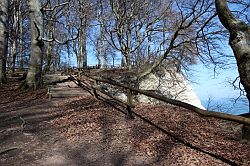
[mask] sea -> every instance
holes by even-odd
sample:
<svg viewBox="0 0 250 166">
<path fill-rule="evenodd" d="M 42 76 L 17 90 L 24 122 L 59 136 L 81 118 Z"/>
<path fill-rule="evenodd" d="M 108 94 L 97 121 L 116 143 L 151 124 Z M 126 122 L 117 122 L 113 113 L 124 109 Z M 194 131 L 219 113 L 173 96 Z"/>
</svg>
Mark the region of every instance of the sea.
<svg viewBox="0 0 250 166">
<path fill-rule="evenodd" d="M 207 109 L 213 111 L 226 113 L 236 115 L 244 114 L 245 113 L 249 113 L 249 105 L 247 100 L 245 99 L 242 100 L 242 99 L 235 101 L 235 99 L 225 98 L 220 98 L 222 99 L 207 100 L 201 100 L 203 106 Z"/>
</svg>

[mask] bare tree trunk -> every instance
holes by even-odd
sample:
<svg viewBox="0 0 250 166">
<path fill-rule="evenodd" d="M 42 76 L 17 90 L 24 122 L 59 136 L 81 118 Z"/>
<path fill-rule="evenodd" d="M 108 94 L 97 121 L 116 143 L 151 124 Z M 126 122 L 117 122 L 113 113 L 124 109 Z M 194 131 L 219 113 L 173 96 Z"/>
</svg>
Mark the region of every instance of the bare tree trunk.
<svg viewBox="0 0 250 166">
<path fill-rule="evenodd" d="M 78 68 L 86 68 L 87 66 L 87 56 L 86 43 L 87 45 L 86 41 L 87 43 L 86 38 L 86 30 L 85 21 L 83 22 L 84 26 L 82 26 L 81 27 L 79 31 L 80 37 L 79 35 L 78 52 L 77 58 Z M 82 23 L 80 24 L 82 25 Z"/>
<path fill-rule="evenodd" d="M 225 0 L 217 0 L 215 1 L 216 5 L 216 9 L 220 20 L 224 27 L 228 30 L 230 34 L 229 43 L 234 53 L 237 62 L 238 70 L 240 77 L 240 81 L 244 87 L 249 102 L 250 104 L 250 44 L 249 46 L 250 40 L 250 26 L 249 26 L 245 23 L 235 18 L 229 9 L 227 5 L 227 1 Z M 246 127 L 247 126 L 244 126 L 243 135 L 245 135 L 250 141 L 250 126 Z M 249 107 L 249 114 L 250 112 L 250 105 Z M 247 135 L 246 133 L 248 133 L 248 137 Z"/>
<path fill-rule="evenodd" d="M 10 50 L 10 65 L 12 73 L 14 73 L 16 65 L 16 61 L 18 53 L 18 45 L 21 44 L 17 42 L 19 42 L 19 32 L 20 34 L 19 26 L 20 28 L 19 24 L 19 20 L 20 22 L 19 17 L 20 19 L 19 14 L 19 9 L 20 3 L 19 1 L 15 1 L 13 4 L 13 20 L 12 27 L 11 29 L 14 35 L 13 38 L 12 44 Z"/>
<path fill-rule="evenodd" d="M 87 68 L 87 51 L 86 46 L 87 42 L 86 27 L 86 22 L 84 28 L 83 33 L 82 48 L 83 58 L 82 56 L 83 62 L 83 68 Z"/>
<path fill-rule="evenodd" d="M 42 40 L 43 28 L 43 20 L 41 10 L 40 12 L 41 6 L 39 0 L 29 0 L 28 3 L 29 7 L 29 11 L 31 31 L 31 53 L 30 58 L 29 67 L 26 79 L 26 85 L 28 85 L 24 88 L 30 88 L 38 86 L 41 82 L 42 66 L 42 57 L 43 53 L 42 51 L 44 44 Z"/>
<path fill-rule="evenodd" d="M 68 66 L 70 69 L 71 65 L 71 55 L 70 51 L 71 53 L 70 48 L 70 43 L 68 42 L 66 43 L 67 47 L 68 61 Z M 71 27 L 69 25 L 68 30 L 68 34 L 70 34 L 70 33 L 71 29 L 70 31 Z"/>
<path fill-rule="evenodd" d="M 82 68 L 83 67 L 82 64 L 83 64 L 82 61 L 82 53 L 83 55 L 82 48 L 82 39 L 83 41 L 82 36 L 82 30 L 80 27 L 79 33 L 80 35 L 78 39 L 78 46 L 77 61 L 77 66 L 78 68 Z"/>
<path fill-rule="evenodd" d="M 18 20 L 19 38 L 19 47 L 18 45 L 19 49 L 19 55 L 18 59 L 19 65 L 19 69 L 21 69 L 22 71 L 23 67 L 23 55 L 22 57 L 23 53 L 23 25 L 22 27 L 23 18 L 21 10 L 22 10 L 20 2 L 19 2 L 18 17 L 19 22 Z"/>
<path fill-rule="evenodd" d="M 227 1 L 225 0 L 216 0 L 216 6 L 218 15 L 221 22 L 225 28 L 229 30 L 230 36 L 229 43 L 234 53 L 237 63 L 238 69 L 240 76 L 240 80 L 246 92 L 248 100 L 250 101 L 250 44 L 249 46 L 250 40 L 250 27 L 245 23 L 235 18 L 230 11 L 227 5 Z"/>
<path fill-rule="evenodd" d="M 100 42 L 99 37 L 96 41 L 95 45 L 96 51 L 96 55 L 98 66 L 102 65 L 101 64 L 101 49 L 99 45 Z"/>
<path fill-rule="evenodd" d="M 82 58 L 83 62 L 82 60 L 83 65 L 82 63 L 83 68 L 87 68 L 87 47 L 86 49 L 87 41 L 87 16 L 85 13 L 83 18 L 82 22 L 83 20 L 82 24 L 83 22 L 82 26 L 83 24 L 82 29 L 83 29 L 82 32 L 83 32 L 82 35 L 82 44 L 81 42 L 82 46 Z"/>
<path fill-rule="evenodd" d="M 53 66 L 53 59 L 54 55 L 53 48 L 53 42 L 49 42 L 48 44 L 47 51 L 47 65 L 45 71 L 45 72 L 50 71 L 51 71 L 51 70 Z"/>
<path fill-rule="evenodd" d="M 67 64 L 70 69 L 71 66 L 71 57 L 70 48 L 70 44 L 71 43 L 67 42 L 67 48 L 68 60 L 68 64 Z"/>
<path fill-rule="evenodd" d="M 86 12 L 87 12 L 86 9 L 87 7 L 85 1 L 81 0 L 78 0 L 79 6 L 78 13 L 79 11 L 80 20 L 80 24 L 78 26 L 80 37 L 79 35 L 78 50 L 78 55 L 77 59 L 78 63 L 78 68 L 86 68 L 87 66 L 87 51 L 86 47 L 87 41 L 87 33 L 86 35 L 87 29 L 86 31 L 87 25 L 87 16 L 88 16 Z"/>
<path fill-rule="evenodd" d="M 5 79 L 6 64 L 7 46 L 7 27 L 8 7 L 8 0 L 1 0 L 0 3 L 0 86 L 1 86 Z"/>
<path fill-rule="evenodd" d="M 53 47 L 54 49 L 54 44 L 53 42 L 49 42 L 47 46 L 46 55 L 46 59 L 47 63 L 45 67 L 44 72 L 45 73 L 49 71 L 53 70 L 53 63 L 54 51 Z M 49 38 L 52 38 L 53 35 L 52 34 L 54 30 L 54 28 L 52 24 L 53 23 L 48 23 L 47 27 L 48 31 L 47 31 Z"/>
<path fill-rule="evenodd" d="M 15 69 L 15 64 L 17 53 L 17 38 L 15 38 L 12 42 L 10 46 L 10 52 L 9 57 L 10 55 L 9 59 L 10 57 L 9 61 L 11 72 L 14 73 Z"/>
</svg>

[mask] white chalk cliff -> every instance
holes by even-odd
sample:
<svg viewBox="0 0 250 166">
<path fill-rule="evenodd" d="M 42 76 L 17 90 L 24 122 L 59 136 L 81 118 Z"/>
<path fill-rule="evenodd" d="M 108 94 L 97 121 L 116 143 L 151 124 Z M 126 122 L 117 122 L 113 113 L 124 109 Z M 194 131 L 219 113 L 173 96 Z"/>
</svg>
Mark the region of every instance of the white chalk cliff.
<svg viewBox="0 0 250 166">
<path fill-rule="evenodd" d="M 146 90 L 154 91 L 156 93 L 161 94 L 169 98 L 178 100 L 184 102 L 185 102 L 200 108 L 205 109 L 202 105 L 200 100 L 197 96 L 189 82 L 183 74 L 181 73 L 175 72 L 177 71 L 172 68 L 173 69 L 166 69 L 164 68 L 159 71 L 150 74 L 140 81 L 139 85 L 139 89 Z M 155 103 L 160 102 L 155 99 L 153 99 L 144 95 L 138 95 L 136 99 L 140 102 L 147 103 Z"/>
</svg>

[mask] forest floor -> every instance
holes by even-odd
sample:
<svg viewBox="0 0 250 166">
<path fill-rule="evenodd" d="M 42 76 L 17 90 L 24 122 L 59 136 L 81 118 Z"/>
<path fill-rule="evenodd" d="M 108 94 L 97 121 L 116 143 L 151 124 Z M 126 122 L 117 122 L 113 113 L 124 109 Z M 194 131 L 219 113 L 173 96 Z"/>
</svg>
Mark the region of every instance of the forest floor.
<svg viewBox="0 0 250 166">
<path fill-rule="evenodd" d="M 57 166 L 65 165 L 76 166 L 85 165 L 89 166 L 124 165 L 196 165 L 250 165 L 250 144 L 241 139 L 241 125 L 234 123 L 211 118 L 202 117 L 188 110 L 169 105 L 137 105 L 133 110 L 135 114 L 135 119 L 129 119 L 126 115 L 126 109 L 114 103 L 113 101 L 104 99 L 97 99 L 86 92 L 83 96 L 48 100 L 47 89 L 43 88 L 35 91 L 24 92 L 18 89 L 20 83 L 16 80 L 10 82 L 0 89 L 0 166 L 16 165 L 20 166 L 33 165 L 42 165 Z"/>
</svg>

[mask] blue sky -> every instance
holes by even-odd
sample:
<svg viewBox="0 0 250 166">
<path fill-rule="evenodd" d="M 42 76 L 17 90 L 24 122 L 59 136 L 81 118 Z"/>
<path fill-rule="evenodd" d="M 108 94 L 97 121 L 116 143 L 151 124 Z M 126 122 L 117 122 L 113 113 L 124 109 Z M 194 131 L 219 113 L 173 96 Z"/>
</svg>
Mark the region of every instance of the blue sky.
<svg viewBox="0 0 250 166">
<path fill-rule="evenodd" d="M 235 99 L 237 99 L 240 95 L 240 91 L 234 88 L 230 82 L 232 82 L 239 75 L 238 72 L 237 65 L 234 63 L 230 64 L 230 67 L 226 69 L 217 69 L 215 74 L 212 68 L 207 68 L 202 64 L 201 63 L 191 67 L 191 77 L 189 78 L 193 88 L 197 95 L 200 99 L 201 100 L 204 107 L 208 106 L 207 105 L 208 98 L 212 99 L 213 104 L 217 104 L 221 105 L 226 108 L 224 110 L 228 111 L 229 113 L 236 114 L 246 113 L 249 112 L 248 107 L 248 103 L 245 96 L 242 96 L 241 99 L 234 103 Z M 232 61 L 235 62 L 235 58 L 232 58 Z"/>
<path fill-rule="evenodd" d="M 202 64 L 197 64 L 199 65 L 192 66 L 193 71 L 192 72 L 193 76 L 191 77 L 192 85 L 197 94 L 201 99 L 205 99 L 209 97 L 212 97 L 216 99 L 227 98 L 233 98 L 238 97 L 240 92 L 232 87 L 228 81 L 230 80 L 234 80 L 238 75 L 237 69 L 236 67 L 234 68 L 223 70 L 218 69 L 216 74 L 215 75 L 213 69 L 209 69 L 207 68 Z"/>
</svg>

